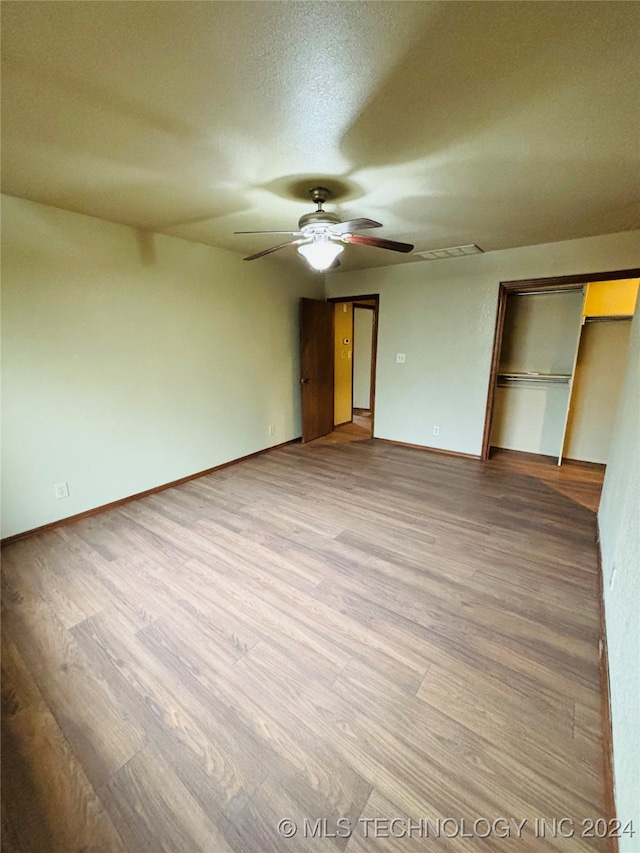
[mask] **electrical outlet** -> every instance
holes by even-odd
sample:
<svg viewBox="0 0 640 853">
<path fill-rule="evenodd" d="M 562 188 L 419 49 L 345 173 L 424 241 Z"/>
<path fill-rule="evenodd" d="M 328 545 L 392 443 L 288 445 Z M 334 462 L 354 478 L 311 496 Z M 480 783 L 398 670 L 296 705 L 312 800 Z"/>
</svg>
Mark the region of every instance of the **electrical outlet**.
<svg viewBox="0 0 640 853">
<path fill-rule="evenodd" d="M 396 356 L 396 362 L 399 363 L 405 363 L 406 359 L 406 354 L 402 353 L 397 353 Z"/>
<path fill-rule="evenodd" d="M 67 482 L 61 482 L 54 485 L 55 494 L 56 498 L 60 499 L 69 497 L 69 488 Z"/>
<path fill-rule="evenodd" d="M 268 429 L 269 429 L 269 436 L 274 436 L 276 428 L 275 425 L 271 424 Z"/>
<path fill-rule="evenodd" d="M 440 434 L 440 428 L 438 425 L 434 425 L 433 428 L 433 435 L 435 436 L 439 436 Z"/>
</svg>

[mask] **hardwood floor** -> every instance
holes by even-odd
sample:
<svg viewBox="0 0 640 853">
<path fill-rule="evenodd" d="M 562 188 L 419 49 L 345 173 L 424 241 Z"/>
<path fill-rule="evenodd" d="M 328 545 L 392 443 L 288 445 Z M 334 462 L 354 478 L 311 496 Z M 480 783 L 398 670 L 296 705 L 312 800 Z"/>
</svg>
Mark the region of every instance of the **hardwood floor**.
<svg viewBox="0 0 640 853">
<path fill-rule="evenodd" d="M 492 447 L 490 457 L 491 467 L 499 467 L 512 472 L 534 477 L 553 489 L 590 509 L 595 512 L 598 510 L 606 466 L 602 464 L 590 463 L 567 459 L 558 467 L 556 457 L 543 456 L 536 454 L 513 451 Z"/>
<path fill-rule="evenodd" d="M 354 409 L 352 413 L 353 421 L 354 424 L 364 427 L 368 431 L 369 437 L 372 437 L 372 412 L 368 410 L 358 409 Z"/>
<path fill-rule="evenodd" d="M 330 444 L 323 441 L 281 449 L 160 493 L 7 546 L 3 555 L 3 850 L 24 853 L 66 853 L 86 851 L 253 853 L 276 851 L 561 851 L 609 850 L 606 840 L 582 838 L 582 819 L 603 817 L 604 793 L 598 674 L 598 591 L 594 513 L 523 464 L 483 463 L 370 441 Z M 536 819 L 573 819 L 574 837 L 536 837 Z M 518 840 L 515 826 L 498 823 L 486 838 L 486 823 L 501 818 L 525 823 Z M 277 826 L 285 818 L 297 821 L 296 837 L 283 838 Z"/>
<path fill-rule="evenodd" d="M 348 442 L 368 440 L 372 438 L 372 416 L 371 412 L 364 412 L 361 410 L 354 410 L 352 422 L 343 424 L 338 426 L 330 433 L 314 441 L 313 444 L 335 444 Z"/>
</svg>

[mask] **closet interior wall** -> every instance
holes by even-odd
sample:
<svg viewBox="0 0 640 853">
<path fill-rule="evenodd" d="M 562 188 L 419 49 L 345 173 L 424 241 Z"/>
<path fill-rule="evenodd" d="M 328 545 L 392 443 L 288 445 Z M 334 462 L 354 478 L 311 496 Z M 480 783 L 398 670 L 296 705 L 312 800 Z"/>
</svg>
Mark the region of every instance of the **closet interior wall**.
<svg viewBox="0 0 640 853">
<path fill-rule="evenodd" d="M 636 307 L 640 280 L 635 278 L 590 282 L 586 288 L 583 323 L 575 375 L 573 380 L 568 423 L 564 454 L 568 458 L 607 465 L 612 434 L 627 367 L 631 324 Z"/>
<path fill-rule="evenodd" d="M 561 458 L 567 419 L 571 387 L 579 344 L 584 296 L 583 287 L 568 290 L 513 293 L 507 299 L 491 435 L 492 446 Z"/>
<path fill-rule="evenodd" d="M 583 325 L 573 387 L 564 453 L 567 458 L 596 463 L 607 464 L 609 455 L 609 449 L 627 364 L 631 325 L 630 318 L 607 321 L 587 322 Z"/>
</svg>

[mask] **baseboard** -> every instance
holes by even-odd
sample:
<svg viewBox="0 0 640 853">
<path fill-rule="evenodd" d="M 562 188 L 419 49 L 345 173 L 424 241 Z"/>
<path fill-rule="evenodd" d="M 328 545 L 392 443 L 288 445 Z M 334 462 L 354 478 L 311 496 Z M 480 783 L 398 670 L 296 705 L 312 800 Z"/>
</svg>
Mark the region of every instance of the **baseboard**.
<svg viewBox="0 0 640 853">
<path fill-rule="evenodd" d="M 609 825 L 616 817 L 614 790 L 613 742 L 610 697 L 610 690 L 604 595 L 604 582 L 601 555 L 599 526 L 596 520 L 596 545 L 598 572 L 599 617 L 599 666 L 602 734 L 604 781 L 605 813 L 604 817 Z M 609 839 L 609 853 L 618 853 L 619 846 L 617 837 L 611 835 Z"/>
<path fill-rule="evenodd" d="M 191 481 L 263 454 L 301 441 L 301 437 L 298 437 L 229 461 L 213 467 L 152 488 L 82 512 L 5 538 L 0 541 L 0 548 L 36 534 L 47 532 L 56 528 L 103 512 L 108 510 L 185 483 Z"/>
<path fill-rule="evenodd" d="M 562 467 L 557 465 L 558 457 L 552 455 L 501 447 L 492 444 L 489 448 L 489 459 L 493 457 L 494 450 L 501 454 L 517 454 L 523 457 L 528 457 L 540 461 L 545 461 L 557 467 Z M 569 463 L 580 465 L 591 465 L 604 469 L 607 464 L 585 460 L 576 459 L 567 456 L 562 456 L 562 464 Z"/>
<path fill-rule="evenodd" d="M 606 469 L 606 463 L 602 463 L 589 460 L 584 460 L 576 459 L 569 457 L 563 456 L 562 461 L 562 465 L 566 462 L 573 463 L 581 465 L 589 465 L 596 466 L 602 469 Z"/>
<path fill-rule="evenodd" d="M 522 457 L 530 457 L 540 461 L 545 460 L 552 464 L 557 466 L 558 455 L 556 456 L 534 452 L 491 445 L 489 448 L 489 458 L 491 458 L 493 452 L 496 451 L 499 453 L 516 454 Z"/>
<path fill-rule="evenodd" d="M 353 423 L 352 419 L 345 421 L 338 424 L 334 424 L 334 429 L 336 429 L 342 426 L 344 426 Z"/>
<path fill-rule="evenodd" d="M 377 441 L 399 446 L 426 451 L 448 456 L 471 459 L 478 461 L 482 459 L 479 454 L 469 454 L 445 449 L 399 441 L 380 438 L 374 436 L 374 440 Z"/>
</svg>

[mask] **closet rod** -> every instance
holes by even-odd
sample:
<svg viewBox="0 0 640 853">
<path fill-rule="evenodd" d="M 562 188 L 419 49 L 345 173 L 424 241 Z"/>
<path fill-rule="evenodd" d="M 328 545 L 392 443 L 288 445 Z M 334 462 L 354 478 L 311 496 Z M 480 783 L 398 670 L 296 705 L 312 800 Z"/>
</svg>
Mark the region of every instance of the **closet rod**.
<svg viewBox="0 0 640 853">
<path fill-rule="evenodd" d="M 582 292 L 584 285 L 579 285 L 581 286 L 550 290 L 542 290 L 520 291 L 509 293 L 508 296 L 535 296 L 553 294 L 575 292 Z"/>
<path fill-rule="evenodd" d="M 498 383 L 503 387 L 510 383 L 519 383 L 552 384 L 569 384 L 572 377 L 568 374 L 498 374 Z"/>
</svg>

